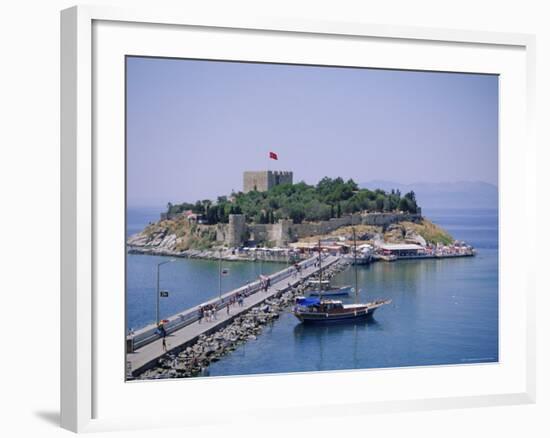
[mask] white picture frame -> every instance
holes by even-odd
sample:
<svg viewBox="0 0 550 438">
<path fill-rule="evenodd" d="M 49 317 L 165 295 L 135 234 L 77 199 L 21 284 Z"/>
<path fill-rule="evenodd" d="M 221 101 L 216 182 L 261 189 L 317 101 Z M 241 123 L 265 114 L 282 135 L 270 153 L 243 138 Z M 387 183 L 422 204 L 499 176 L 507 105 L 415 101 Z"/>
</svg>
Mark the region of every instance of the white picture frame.
<svg viewBox="0 0 550 438">
<path fill-rule="evenodd" d="M 195 406 L 197 413 L 186 416 L 174 410 L 163 416 L 109 412 L 103 416 L 100 399 L 107 393 L 117 404 L 124 405 L 115 389 L 107 390 L 102 385 L 104 370 L 115 365 L 104 362 L 97 353 L 102 347 L 103 332 L 98 328 L 101 309 L 97 299 L 98 287 L 108 275 L 98 268 L 102 263 L 100 237 L 106 220 L 96 208 L 101 201 L 101 184 L 107 184 L 99 175 L 110 171 L 104 163 L 118 164 L 96 154 L 97 142 L 105 133 L 105 127 L 99 132 L 94 124 L 102 120 L 95 88 L 103 71 L 93 63 L 105 46 L 104 38 L 112 38 L 113 51 L 117 46 L 115 32 L 100 34 L 94 26 L 105 23 L 132 27 L 132 32 L 141 32 L 139 28 L 148 26 L 153 33 L 180 28 L 199 30 L 203 34 L 230 29 L 238 32 L 239 38 L 252 39 L 265 32 L 287 37 L 319 37 L 350 38 L 356 41 L 384 41 L 390 44 L 455 46 L 514 52 L 512 63 L 525 81 L 514 84 L 524 118 L 517 120 L 518 130 L 501 132 L 504 144 L 512 139 L 524 147 L 506 151 L 499 163 L 504 170 L 516 163 L 519 167 L 513 173 L 515 188 L 501 179 L 501 238 L 511 238 L 504 251 L 511 251 L 519 244 L 505 231 L 521 221 L 529 222 L 525 245 L 534 249 L 535 218 L 504 210 L 503 197 L 520 196 L 526 203 L 533 199 L 535 191 L 535 145 L 532 131 L 533 115 L 535 38 L 530 35 L 377 25 L 361 23 L 322 22 L 294 19 L 200 16 L 191 11 L 133 10 L 93 6 L 77 6 L 61 12 L 61 282 L 61 426 L 74 432 L 193 424 L 200 421 L 200 403 Z M 299 408 L 311 415 L 333 415 L 443 408 L 532 403 L 535 399 L 535 333 L 534 275 L 527 261 L 517 262 L 513 278 L 520 304 L 518 345 L 522 347 L 517 353 L 514 386 L 499 388 L 497 379 L 493 390 L 477 393 L 468 390 L 418 397 L 413 390 L 409 393 L 394 391 L 386 397 L 350 400 L 333 404 L 316 402 L 315 394 Z M 252 378 L 233 378 L 195 381 L 185 388 L 189 391 L 207 391 L 217 385 L 229 392 L 240 386 L 245 394 L 252 383 L 259 388 L 268 388 L 275 377 L 261 376 Z M 373 389 L 391 371 L 394 381 L 405 381 L 411 377 L 409 370 L 391 370 L 368 374 Z M 361 374 L 355 372 L 335 372 L 319 377 L 331 383 L 352 382 Z M 445 379 L 449 371 L 429 367 L 418 371 L 414 378 L 427 379 L 432 375 L 441 374 L 438 378 Z M 278 406 L 278 414 L 293 419 L 295 406 L 279 406 L 276 398 L 271 407 Z M 220 407 L 210 406 L 210 414 L 223 421 L 225 414 Z M 247 415 L 260 416 L 265 414 L 261 407 L 247 406 Z M 147 386 L 129 383 L 133 398 Z M 147 388 L 161 384 L 165 390 L 176 382 L 155 382 Z M 297 376 L 285 376 L 286 384 L 295 385 Z M 460 71 L 460 57 L 455 57 L 453 65 Z M 505 112 L 511 101 L 501 101 L 501 108 Z M 435 71 L 442 60 L 434 59 L 431 65 Z M 505 300 L 501 312 L 505 317 L 509 310 Z M 468 373 L 478 373 L 476 367 L 469 367 Z M 500 362 L 503 369 L 513 361 Z M 396 60 L 390 67 L 401 68 Z M 336 400 L 346 394 L 334 394 Z M 123 370 L 113 371 L 115 377 Z M 497 66 L 491 72 L 500 73 Z M 123 341 L 118 347 L 123 352 Z"/>
</svg>

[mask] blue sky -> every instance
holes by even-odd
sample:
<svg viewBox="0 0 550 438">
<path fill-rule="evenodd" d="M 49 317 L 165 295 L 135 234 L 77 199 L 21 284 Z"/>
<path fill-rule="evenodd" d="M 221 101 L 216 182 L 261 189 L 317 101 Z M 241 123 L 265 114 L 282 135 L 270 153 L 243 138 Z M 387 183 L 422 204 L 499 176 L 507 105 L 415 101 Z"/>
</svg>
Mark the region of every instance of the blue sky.
<svg viewBox="0 0 550 438">
<path fill-rule="evenodd" d="M 212 198 L 242 189 L 242 171 L 266 169 L 294 170 L 294 179 L 314 183 L 324 176 L 352 178 L 356 181 L 389 180 L 402 183 L 427 182 L 483 181 L 497 185 L 498 179 L 498 76 L 487 75 L 342 68 L 132 57 L 127 59 L 127 197 L 129 206 L 161 206 L 167 203 Z M 268 151 L 278 152 L 279 161 L 268 160 Z"/>
</svg>

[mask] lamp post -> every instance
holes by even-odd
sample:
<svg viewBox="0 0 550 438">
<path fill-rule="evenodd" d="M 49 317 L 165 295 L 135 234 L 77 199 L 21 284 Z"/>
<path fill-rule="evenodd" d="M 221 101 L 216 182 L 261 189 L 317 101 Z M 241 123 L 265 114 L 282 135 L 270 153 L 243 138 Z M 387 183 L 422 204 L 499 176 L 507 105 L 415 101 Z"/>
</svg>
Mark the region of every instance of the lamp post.
<svg viewBox="0 0 550 438">
<path fill-rule="evenodd" d="M 156 298 L 156 324 L 158 328 L 160 321 L 160 266 L 176 261 L 173 258 L 169 260 L 158 263 L 157 264 L 157 277 Z"/>
<path fill-rule="evenodd" d="M 262 264 L 263 262 L 263 258 L 262 260 L 263 254 L 263 248 L 262 250 L 262 254 L 260 256 L 260 277 L 263 273 Z"/>
<path fill-rule="evenodd" d="M 220 248 L 219 253 L 219 261 L 218 266 L 219 270 L 218 275 L 219 273 L 219 298 L 221 301 L 222 291 L 222 252 Z"/>
</svg>

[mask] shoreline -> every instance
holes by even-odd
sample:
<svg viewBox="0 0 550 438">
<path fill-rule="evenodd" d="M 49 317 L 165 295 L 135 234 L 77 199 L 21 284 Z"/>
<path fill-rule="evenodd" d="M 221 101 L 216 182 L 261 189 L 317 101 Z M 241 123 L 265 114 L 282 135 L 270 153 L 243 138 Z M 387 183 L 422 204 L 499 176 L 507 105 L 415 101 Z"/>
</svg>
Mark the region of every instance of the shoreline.
<svg viewBox="0 0 550 438">
<path fill-rule="evenodd" d="M 255 262 L 290 263 L 294 263 L 308 257 L 293 258 L 291 261 L 288 257 L 283 256 L 269 255 L 252 256 L 240 255 L 235 254 L 233 249 L 224 250 L 220 256 L 220 251 L 210 250 L 188 250 L 180 252 L 170 251 L 165 249 L 161 250 L 154 248 L 147 248 L 128 246 L 127 250 L 127 254 L 138 255 L 146 255 L 189 259 L 212 260 L 217 261 L 219 260 L 233 262 Z M 434 254 L 407 256 L 390 257 L 377 254 L 373 254 L 368 263 L 372 263 L 380 261 L 391 262 L 402 260 L 430 260 L 473 257 L 477 255 L 476 249 L 472 249 L 471 251 L 463 253 L 450 253 Z"/>
<path fill-rule="evenodd" d="M 266 256 L 255 257 L 249 256 L 237 255 L 233 253 L 233 249 L 224 250 L 220 256 L 220 251 L 212 250 L 187 250 L 179 252 L 164 249 L 160 250 L 156 248 L 146 248 L 127 245 L 127 254 L 138 255 L 146 255 L 168 257 L 191 259 L 216 260 L 230 261 L 237 262 L 241 261 L 252 262 L 262 262 L 289 263 L 288 257 Z M 292 263 L 303 260 L 308 257 L 304 257 L 297 260 L 293 258 Z"/>
</svg>

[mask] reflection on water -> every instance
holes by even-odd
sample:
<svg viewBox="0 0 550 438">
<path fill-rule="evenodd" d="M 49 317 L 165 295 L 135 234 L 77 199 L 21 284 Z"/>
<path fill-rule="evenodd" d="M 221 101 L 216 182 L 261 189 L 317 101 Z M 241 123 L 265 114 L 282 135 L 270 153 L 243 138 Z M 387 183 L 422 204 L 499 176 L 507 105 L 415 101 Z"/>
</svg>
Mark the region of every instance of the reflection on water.
<svg viewBox="0 0 550 438">
<path fill-rule="evenodd" d="M 336 340 L 340 338 L 349 336 L 351 334 L 356 335 L 367 330 L 383 330 L 381 325 L 374 317 L 372 317 L 360 322 L 343 322 L 335 324 L 309 324 L 297 323 L 293 330 L 295 344 L 298 349 L 301 343 L 308 342 L 314 339 L 321 339 L 329 337 Z"/>
<path fill-rule="evenodd" d="M 326 349 L 331 349 L 330 344 L 348 345 L 347 351 L 340 351 L 340 354 L 347 354 L 349 357 L 349 368 L 356 368 L 360 366 L 358 359 L 359 348 L 362 348 L 361 340 L 367 330 L 383 330 L 382 326 L 373 317 L 361 322 L 344 322 L 336 324 L 331 324 L 311 325 L 300 323 L 296 324 L 293 331 L 294 337 L 294 349 L 298 352 L 306 350 L 309 345 L 317 345 L 319 358 L 316 362 L 316 370 L 328 370 L 325 355 L 331 356 L 333 354 L 329 351 L 325 352 Z"/>
</svg>

